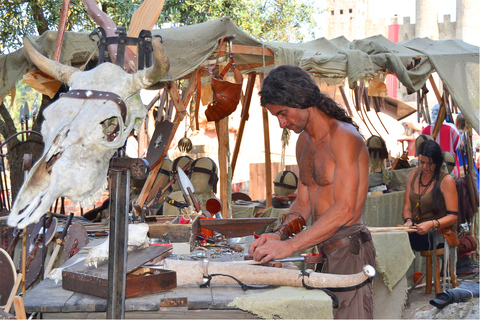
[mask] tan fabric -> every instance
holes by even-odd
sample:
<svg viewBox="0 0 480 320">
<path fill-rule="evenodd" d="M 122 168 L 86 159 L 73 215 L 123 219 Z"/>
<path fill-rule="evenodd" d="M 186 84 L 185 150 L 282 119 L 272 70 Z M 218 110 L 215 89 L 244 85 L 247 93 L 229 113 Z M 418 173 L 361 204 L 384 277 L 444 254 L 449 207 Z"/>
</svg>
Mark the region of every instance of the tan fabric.
<svg viewBox="0 0 480 320">
<path fill-rule="evenodd" d="M 415 256 L 411 248 L 407 232 L 384 232 L 380 233 L 372 233 L 372 237 L 376 251 L 376 271 L 381 274 L 385 285 L 390 292 L 393 289 L 406 273 L 415 257 Z"/>
<path fill-rule="evenodd" d="M 364 284 L 356 288 L 347 288 L 351 290 L 333 290 L 339 301 L 339 308 L 334 310 L 334 319 L 373 319 L 374 306 L 373 305 L 373 286 L 371 280 L 367 280 Z M 356 255 L 350 252 L 350 247 L 340 248 L 325 254 L 327 260 L 324 272 L 335 274 L 352 274 L 360 272 L 364 265 L 368 264 L 375 267 L 375 248 L 371 240 L 360 246 L 360 253 Z M 321 246 L 349 236 L 359 232 L 370 233 L 365 224 L 356 224 L 347 228 L 339 230 L 334 236 L 320 245 Z"/>
<path fill-rule="evenodd" d="M 162 35 L 163 44 L 170 58 L 170 73 L 161 81 L 169 81 L 181 79 L 193 72 L 207 60 L 214 58 L 212 54 L 218 46 L 218 40 L 223 36 L 235 34 L 234 44 L 252 46 L 262 49 L 267 48 L 274 52 L 275 64 L 263 67 L 263 63 L 271 62 L 274 57 L 244 54 L 235 55 L 237 65 L 256 64 L 255 68 L 241 71 L 245 73 L 253 71 L 268 73 L 275 66 L 287 64 L 297 65 L 308 71 L 313 72 L 329 84 L 343 83 L 347 76 L 350 86 L 357 81 L 372 79 L 377 71 L 386 69 L 396 75 L 400 82 L 411 90 L 416 91 L 423 87 L 432 72 L 436 70 L 467 120 L 479 132 L 479 111 L 477 103 L 479 94 L 479 49 L 460 40 L 446 40 L 436 41 L 425 38 L 395 43 L 380 35 L 360 40 L 350 41 L 343 37 L 330 40 L 323 38 L 304 43 L 262 42 L 258 41 L 238 28 L 227 16 L 212 21 L 174 28 L 154 30 L 152 35 Z M 21 48 L 15 52 L 0 57 L 0 100 L 30 70 L 36 69 L 27 58 L 25 50 Z M 60 62 L 71 65 L 85 62 L 96 47 L 96 42 L 90 40 L 87 33 L 66 32 Z M 42 54 L 52 58 L 56 39 L 56 32 L 50 30 L 39 37 L 29 37 Z M 407 71 L 406 66 L 412 63 L 413 57 L 419 57 L 421 62 L 414 68 Z M 205 77 L 202 82 L 205 86 L 209 80 Z"/>
<path fill-rule="evenodd" d="M 257 315 L 261 318 L 268 319 L 273 319 L 277 318 L 284 319 L 333 319 L 332 308 L 332 299 L 324 292 L 320 290 L 308 290 L 304 288 L 285 287 L 281 287 L 270 291 L 240 296 L 234 299 L 229 305 L 243 310 L 247 310 Z"/>
</svg>

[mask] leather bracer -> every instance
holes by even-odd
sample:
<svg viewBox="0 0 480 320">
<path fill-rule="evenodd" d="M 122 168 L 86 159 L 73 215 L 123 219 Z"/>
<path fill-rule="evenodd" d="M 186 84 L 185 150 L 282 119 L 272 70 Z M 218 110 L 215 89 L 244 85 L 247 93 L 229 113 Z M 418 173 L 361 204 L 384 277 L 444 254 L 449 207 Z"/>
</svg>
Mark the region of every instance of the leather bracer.
<svg viewBox="0 0 480 320">
<path fill-rule="evenodd" d="M 306 225 L 306 222 L 302 215 L 296 212 L 291 212 L 293 213 L 283 214 L 279 225 L 276 229 L 275 228 L 272 232 L 279 234 L 281 240 L 285 240 L 289 238 L 303 230 L 303 229 Z M 293 214 L 299 216 L 285 224 L 283 223 L 286 219 L 288 215 L 289 215 Z"/>
</svg>

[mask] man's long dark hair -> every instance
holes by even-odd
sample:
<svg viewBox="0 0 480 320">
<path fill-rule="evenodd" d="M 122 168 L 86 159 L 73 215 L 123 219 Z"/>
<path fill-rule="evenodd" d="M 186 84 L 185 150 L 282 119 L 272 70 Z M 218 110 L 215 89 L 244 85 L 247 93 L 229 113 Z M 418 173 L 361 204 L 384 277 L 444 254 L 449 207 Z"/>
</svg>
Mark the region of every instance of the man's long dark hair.
<svg viewBox="0 0 480 320">
<path fill-rule="evenodd" d="M 429 158 L 435 165 L 434 175 L 434 179 L 435 183 L 432 191 L 433 201 L 432 209 L 434 213 L 442 212 L 446 211 L 444 197 L 441 191 L 440 184 L 440 174 L 442 165 L 444 161 L 442 150 L 438 143 L 432 140 L 426 140 L 420 144 L 418 150 L 418 154 Z"/>
<path fill-rule="evenodd" d="M 261 97 L 260 103 L 264 107 L 268 104 L 278 105 L 296 108 L 305 109 L 311 107 L 316 107 L 327 115 L 336 119 L 353 125 L 359 131 L 358 125 L 348 115 L 344 109 L 339 106 L 336 102 L 327 96 L 321 93 L 316 82 L 310 74 L 299 67 L 287 65 L 284 65 L 271 70 L 265 78 L 262 85 L 262 90 L 258 93 Z"/>
</svg>

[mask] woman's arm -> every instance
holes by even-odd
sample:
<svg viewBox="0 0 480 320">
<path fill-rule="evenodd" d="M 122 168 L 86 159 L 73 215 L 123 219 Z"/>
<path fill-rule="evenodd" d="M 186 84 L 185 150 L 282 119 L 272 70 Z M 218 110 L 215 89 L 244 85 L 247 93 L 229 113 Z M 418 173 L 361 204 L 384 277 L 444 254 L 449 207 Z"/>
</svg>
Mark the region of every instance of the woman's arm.
<svg viewBox="0 0 480 320">
<path fill-rule="evenodd" d="M 440 224 L 439 228 L 443 228 L 448 227 L 453 225 L 457 222 L 458 216 L 458 196 L 456 188 L 455 182 L 452 176 L 447 175 L 442 181 L 440 188 L 445 200 L 445 204 L 447 213 L 447 215 L 437 220 Z"/>
</svg>

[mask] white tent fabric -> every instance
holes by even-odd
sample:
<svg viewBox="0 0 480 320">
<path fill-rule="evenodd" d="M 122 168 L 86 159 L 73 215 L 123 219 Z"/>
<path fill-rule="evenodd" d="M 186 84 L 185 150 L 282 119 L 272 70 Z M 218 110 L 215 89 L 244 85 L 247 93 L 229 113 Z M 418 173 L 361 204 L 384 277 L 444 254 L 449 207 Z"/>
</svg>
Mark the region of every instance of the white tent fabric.
<svg viewBox="0 0 480 320">
<path fill-rule="evenodd" d="M 377 71 L 395 74 L 401 83 L 412 91 L 417 91 L 423 86 L 433 72 L 437 72 L 467 120 L 472 124 L 475 130 L 479 133 L 479 48 L 458 40 L 433 41 L 427 38 L 415 39 L 401 43 L 394 43 L 380 35 L 351 42 L 342 37 L 331 40 L 323 38 L 304 43 L 261 42 L 248 35 L 235 25 L 228 16 L 208 22 L 168 29 L 154 30 L 152 35 L 161 35 L 170 59 L 170 73 L 161 81 L 170 81 L 187 77 L 200 66 L 206 66 L 212 63 L 213 54 L 221 37 L 236 34 L 233 44 L 255 47 L 264 53 L 267 48 L 274 52 L 275 64 L 267 65 L 274 58 L 268 55 L 248 54 L 234 54 L 238 65 L 242 66 L 242 73 L 254 71 L 266 73 L 273 67 L 284 64 L 297 65 L 331 83 L 338 83 L 348 78 L 349 87 L 354 87 L 357 81 L 369 81 Z M 29 70 L 35 70 L 35 66 L 29 61 L 23 48 L 11 54 L 0 56 L 0 100 Z M 90 40 L 88 34 L 67 32 L 64 39 L 61 62 L 65 64 L 76 65 L 84 63 L 96 48 L 95 42 Z M 39 37 L 30 37 L 39 51 L 49 57 L 53 56 L 56 32 L 48 32 Z M 420 58 L 420 63 L 413 68 L 414 60 Z"/>
</svg>

